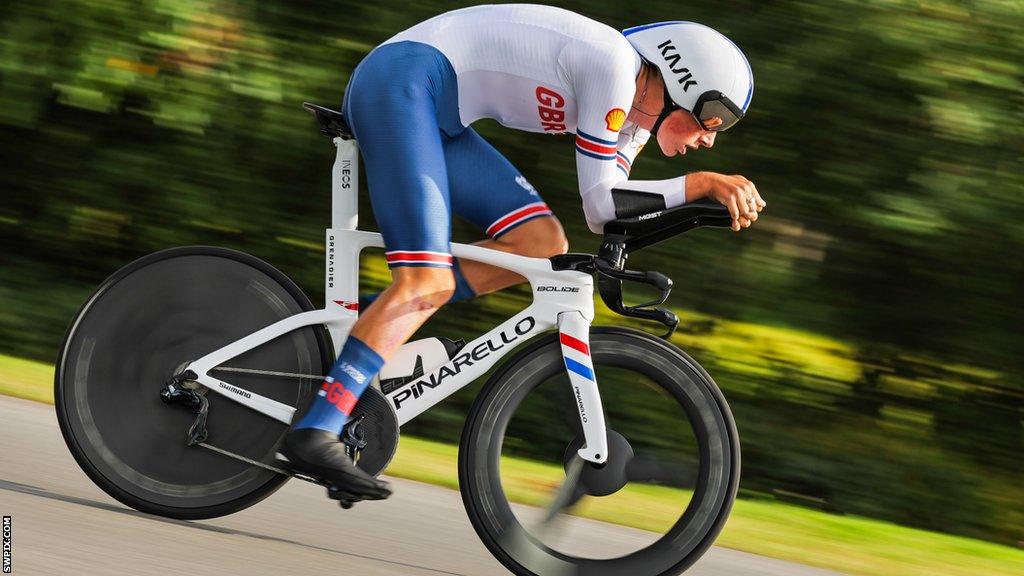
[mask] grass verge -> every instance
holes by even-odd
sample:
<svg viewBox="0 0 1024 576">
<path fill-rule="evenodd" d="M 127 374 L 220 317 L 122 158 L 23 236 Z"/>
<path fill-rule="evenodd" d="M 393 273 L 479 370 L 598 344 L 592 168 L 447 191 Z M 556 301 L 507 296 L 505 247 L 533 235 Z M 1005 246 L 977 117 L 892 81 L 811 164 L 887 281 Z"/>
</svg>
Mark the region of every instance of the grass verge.
<svg viewBox="0 0 1024 576">
<path fill-rule="evenodd" d="M 1018 576 L 1024 573 L 1024 551 L 987 542 L 909 528 L 866 518 L 834 515 L 774 501 L 738 500 L 725 529 L 716 543 L 721 546 L 851 574 L 867 576 Z M 674 521 L 668 511 L 679 509 L 679 500 L 689 500 L 684 491 L 656 486 L 630 485 L 626 489 L 594 506 L 583 506 L 579 515 L 642 529 L 660 529 Z M 457 446 L 403 436 L 397 455 L 387 471 L 389 475 L 457 489 Z M 47 403 L 53 403 L 53 367 L 47 364 L 0 355 L 0 393 Z M 529 504 L 541 502 L 545 489 L 561 478 L 558 467 L 527 460 L 503 459 L 503 481 L 512 500 Z"/>
</svg>

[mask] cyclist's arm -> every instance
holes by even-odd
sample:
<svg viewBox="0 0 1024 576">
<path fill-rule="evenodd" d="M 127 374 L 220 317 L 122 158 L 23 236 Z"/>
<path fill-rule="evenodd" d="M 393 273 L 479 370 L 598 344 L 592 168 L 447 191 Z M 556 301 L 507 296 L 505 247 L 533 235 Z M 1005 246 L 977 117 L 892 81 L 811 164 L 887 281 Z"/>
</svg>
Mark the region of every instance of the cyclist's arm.
<svg viewBox="0 0 1024 576">
<path fill-rule="evenodd" d="M 665 181 L 632 181 L 628 179 L 628 170 L 639 149 L 629 143 L 633 130 L 628 131 L 629 135 L 620 134 L 625 115 L 631 107 L 635 89 L 635 69 L 632 55 L 624 51 L 605 52 L 603 59 L 595 57 L 595 51 L 578 57 L 587 59 L 586 65 L 574 69 L 586 71 L 581 78 L 575 78 L 574 84 L 577 94 L 578 118 L 576 149 L 578 179 L 585 217 L 589 228 L 596 233 L 602 233 L 604 223 L 614 219 L 634 216 L 677 206 L 685 202 L 685 176 Z M 622 121 L 616 121 L 615 116 L 621 112 Z M 620 158 L 627 165 L 620 165 Z"/>
<path fill-rule="evenodd" d="M 674 207 L 685 203 L 686 177 L 682 176 L 673 179 L 656 181 L 646 180 L 628 180 L 628 172 L 639 150 L 635 148 L 630 155 L 629 145 L 624 149 L 620 149 L 608 159 L 598 160 L 581 154 L 578 142 L 577 149 L 577 166 L 584 211 L 589 228 L 596 233 L 601 233 L 604 223 L 613 219 L 626 218 Z"/>
</svg>

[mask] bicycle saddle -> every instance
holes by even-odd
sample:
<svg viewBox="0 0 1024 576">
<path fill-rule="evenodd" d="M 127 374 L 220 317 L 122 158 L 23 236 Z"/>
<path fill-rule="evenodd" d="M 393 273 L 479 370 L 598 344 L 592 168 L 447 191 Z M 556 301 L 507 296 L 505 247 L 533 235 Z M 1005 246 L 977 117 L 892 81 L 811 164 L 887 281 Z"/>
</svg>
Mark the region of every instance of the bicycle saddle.
<svg viewBox="0 0 1024 576">
<path fill-rule="evenodd" d="M 313 115 L 320 127 L 321 134 L 334 138 L 339 137 L 346 140 L 354 138 L 354 136 L 347 122 L 343 113 L 321 106 L 308 102 L 304 102 L 303 107 Z"/>
</svg>

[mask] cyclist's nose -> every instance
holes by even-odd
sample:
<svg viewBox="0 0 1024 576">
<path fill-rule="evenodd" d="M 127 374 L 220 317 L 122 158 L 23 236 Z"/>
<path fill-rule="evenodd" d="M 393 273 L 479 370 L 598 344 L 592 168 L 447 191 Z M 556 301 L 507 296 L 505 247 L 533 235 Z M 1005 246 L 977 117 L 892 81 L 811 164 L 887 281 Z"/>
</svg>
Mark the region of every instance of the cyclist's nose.
<svg viewBox="0 0 1024 576">
<path fill-rule="evenodd" d="M 699 140 L 700 144 L 705 147 L 709 148 L 713 147 L 717 132 L 709 132 L 702 136 Z"/>
</svg>

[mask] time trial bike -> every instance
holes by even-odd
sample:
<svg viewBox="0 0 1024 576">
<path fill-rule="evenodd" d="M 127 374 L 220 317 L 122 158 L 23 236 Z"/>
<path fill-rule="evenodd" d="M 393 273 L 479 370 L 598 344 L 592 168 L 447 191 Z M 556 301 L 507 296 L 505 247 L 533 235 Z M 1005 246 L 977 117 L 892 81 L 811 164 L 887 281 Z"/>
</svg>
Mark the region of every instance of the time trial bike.
<svg viewBox="0 0 1024 576">
<path fill-rule="evenodd" d="M 725 207 L 702 202 L 607 223 L 598 253 L 531 258 L 453 242 L 452 255 L 514 271 L 529 280 L 533 303 L 470 343 L 456 343 L 436 366 L 417 365 L 406 377 L 377 380 L 361 399 L 341 436 L 351 457 L 372 476 L 384 471 L 398 446 L 400 427 L 495 367 L 467 416 L 459 449 L 459 486 L 470 521 L 485 545 L 504 566 L 518 575 L 572 574 L 653 576 L 681 573 L 706 551 L 721 530 L 734 501 L 740 473 L 740 446 L 733 418 L 721 391 L 701 365 L 667 341 L 679 319 L 663 307 L 673 282 L 660 272 L 627 270 L 627 255 L 700 226 L 728 227 L 731 220 Z M 173 248 L 145 256 L 114 273 L 94 291 L 71 322 L 60 351 L 55 376 L 56 412 L 67 445 L 84 472 L 110 496 L 139 511 L 180 519 L 207 519 L 233 513 L 266 498 L 294 475 L 275 458 L 276 449 L 290 423 L 320 385 L 358 315 L 359 257 L 364 249 L 384 247 L 380 234 L 357 230 L 358 148 L 342 114 L 317 105 L 305 104 L 336 148 L 332 187 L 332 226 L 326 232 L 325 307 L 317 309 L 295 283 L 268 263 L 239 251 L 203 246 Z M 624 548 L 596 552 L 580 545 L 580 515 L 648 528 Z M 626 327 L 593 326 L 595 281 L 601 299 L 615 314 L 661 323 L 668 331 L 663 339 Z M 651 301 L 631 307 L 623 302 L 624 283 L 658 293 Z M 353 503 L 328 485 L 328 492 L 348 507 Z M 512 504 L 512 500 L 544 505 L 531 508 Z"/>
</svg>

